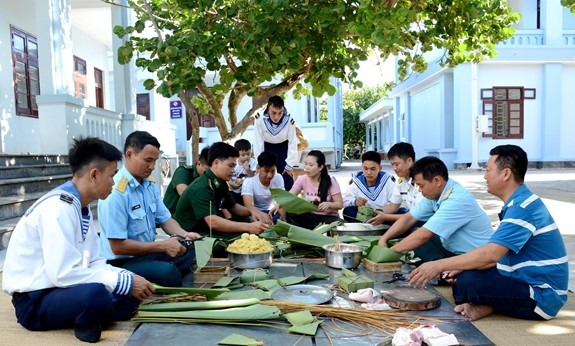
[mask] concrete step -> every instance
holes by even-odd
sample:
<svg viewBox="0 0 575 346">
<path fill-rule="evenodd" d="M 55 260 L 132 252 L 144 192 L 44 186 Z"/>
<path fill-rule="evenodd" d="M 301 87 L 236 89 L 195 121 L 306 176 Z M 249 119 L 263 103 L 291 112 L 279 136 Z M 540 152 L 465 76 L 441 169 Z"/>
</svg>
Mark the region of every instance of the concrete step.
<svg viewBox="0 0 575 346">
<path fill-rule="evenodd" d="M 56 175 L 45 177 L 47 176 L 12 179 L 0 180 L 0 197 L 13 196 L 22 196 L 29 193 L 46 192 L 69 180 L 73 176 L 70 172 L 69 174 Z"/>
<path fill-rule="evenodd" d="M 34 193 L 30 193 L 20 196 L 13 196 L 3 197 L 0 201 L 0 220 L 5 220 L 19 217 L 24 214 L 27 209 L 40 197 L 46 193 L 44 192 L 38 192 Z"/>
<path fill-rule="evenodd" d="M 20 220 L 21 216 L 17 216 L 19 217 L 14 217 L 9 219 L 1 220 L 0 223 L 0 250 L 7 249 L 10 238 L 15 227 Z M 97 220 L 97 201 L 95 201 L 90 204 L 91 213 L 92 211 L 94 225 L 97 231 L 99 231 Z M 22 216 L 24 213 L 28 209 L 23 209 Z M 43 195 L 42 193 L 39 197 Z"/>
<path fill-rule="evenodd" d="M 69 174 L 71 174 L 71 170 L 69 164 L 52 164 L 48 165 L 40 164 L 42 165 L 16 166 L 7 166 L 9 167 L 0 166 L 0 180 L 34 177 L 38 177 L 42 176 L 45 177 Z"/>
<path fill-rule="evenodd" d="M 19 155 L 0 155 L 0 167 L 18 166 L 29 165 L 40 165 L 59 164 L 63 164 L 68 163 L 68 159 L 67 155 L 42 155 L 23 154 Z"/>
</svg>

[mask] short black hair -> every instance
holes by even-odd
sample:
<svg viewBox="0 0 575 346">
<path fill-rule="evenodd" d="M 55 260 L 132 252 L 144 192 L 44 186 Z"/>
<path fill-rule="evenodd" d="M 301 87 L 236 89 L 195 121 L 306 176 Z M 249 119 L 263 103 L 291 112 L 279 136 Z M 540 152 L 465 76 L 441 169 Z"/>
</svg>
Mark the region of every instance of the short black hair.
<svg viewBox="0 0 575 346">
<path fill-rule="evenodd" d="M 439 176 L 443 178 L 446 182 L 448 179 L 448 170 L 446 166 L 443 161 L 436 157 L 432 156 L 426 156 L 416 161 L 410 169 L 410 176 L 413 177 L 418 174 L 422 174 L 423 179 L 427 181 L 432 181 L 434 177 Z"/>
<path fill-rule="evenodd" d="M 234 147 L 224 142 L 216 142 L 210 146 L 208 157 L 208 166 L 212 166 L 213 163 L 216 159 L 225 160 L 231 157 L 234 158 L 238 158 L 239 154 L 238 150 Z"/>
<path fill-rule="evenodd" d="M 379 165 L 381 165 L 381 156 L 378 152 L 374 151 L 367 151 L 361 155 L 361 159 L 362 163 L 365 161 L 371 161 L 375 162 Z"/>
<path fill-rule="evenodd" d="M 73 143 L 68 153 L 68 159 L 73 174 L 83 175 L 86 169 L 92 166 L 94 166 L 100 170 L 103 170 L 108 163 L 115 161 L 121 161 L 122 157 L 122 153 L 115 146 L 96 137 L 88 137 L 84 138 L 80 137 L 73 140 Z"/>
<path fill-rule="evenodd" d="M 277 108 L 281 108 L 285 107 L 285 104 L 283 98 L 279 96 L 275 95 L 276 96 L 271 96 L 268 100 L 267 107 L 272 106 L 276 107 Z"/>
<path fill-rule="evenodd" d="M 514 180 L 518 183 L 523 183 L 528 165 L 528 160 L 527 153 L 520 147 L 516 145 L 509 145 L 500 145 L 493 148 L 489 154 L 497 157 L 495 162 L 499 170 L 506 168 L 509 168 L 513 174 Z"/>
<path fill-rule="evenodd" d="M 149 133 L 145 131 L 135 131 L 128 135 L 126 139 L 124 147 L 124 153 L 130 148 L 132 148 L 136 154 L 140 152 L 146 145 L 151 145 L 159 149 L 160 148 L 160 144 L 156 137 L 153 136 Z"/>
<path fill-rule="evenodd" d="M 264 168 L 268 168 L 273 166 L 277 166 L 277 157 L 275 153 L 271 152 L 263 151 L 257 158 L 257 163 L 259 167 Z"/>
<path fill-rule="evenodd" d="M 205 146 L 201 151 L 198 158 L 198 161 L 203 164 L 207 164 L 208 160 L 209 151 L 210 147 L 209 146 Z"/>
<path fill-rule="evenodd" d="M 234 147 L 240 151 L 247 151 L 252 149 L 252 147 L 251 143 L 247 140 L 242 138 L 243 139 L 239 139 L 234 143 Z"/>
<path fill-rule="evenodd" d="M 412 161 L 415 161 L 415 152 L 413 147 L 412 144 L 404 142 L 400 142 L 395 144 L 388 150 L 387 155 L 388 159 L 393 159 L 391 158 L 397 157 L 404 160 L 411 157 Z"/>
</svg>

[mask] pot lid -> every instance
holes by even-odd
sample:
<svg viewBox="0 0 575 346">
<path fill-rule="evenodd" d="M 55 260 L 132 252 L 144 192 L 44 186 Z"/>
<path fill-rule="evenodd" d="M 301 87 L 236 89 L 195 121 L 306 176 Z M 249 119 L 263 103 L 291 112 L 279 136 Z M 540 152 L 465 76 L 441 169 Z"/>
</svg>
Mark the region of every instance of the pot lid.
<svg viewBox="0 0 575 346">
<path fill-rule="evenodd" d="M 292 285 L 277 290 L 272 293 L 271 297 L 273 300 L 311 304 L 322 304 L 328 302 L 333 298 L 334 294 L 330 289 L 324 287 L 313 285 L 304 285 Z"/>
</svg>

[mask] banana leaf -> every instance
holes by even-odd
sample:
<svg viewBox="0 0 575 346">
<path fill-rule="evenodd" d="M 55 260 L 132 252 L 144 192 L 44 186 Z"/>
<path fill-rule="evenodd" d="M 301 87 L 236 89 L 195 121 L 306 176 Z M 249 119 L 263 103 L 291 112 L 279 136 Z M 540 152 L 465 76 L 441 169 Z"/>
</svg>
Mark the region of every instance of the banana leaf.
<svg viewBox="0 0 575 346">
<path fill-rule="evenodd" d="M 236 277 L 224 276 L 219 279 L 218 280 L 212 287 L 216 288 L 223 287 L 229 287 L 234 281 L 238 281 L 239 283 L 239 279 Z"/>
<path fill-rule="evenodd" d="M 250 286 L 261 289 L 262 290 L 267 291 L 271 293 L 278 289 L 282 288 L 281 284 L 275 279 L 270 279 L 266 280 L 258 281 L 251 283 Z"/>
<path fill-rule="evenodd" d="M 138 309 L 140 311 L 177 311 L 200 310 L 206 310 L 227 308 L 248 306 L 259 303 L 259 300 L 255 298 L 249 298 L 247 299 L 228 300 L 208 301 L 175 302 L 167 303 L 161 303 L 141 305 Z"/>
<path fill-rule="evenodd" d="M 329 224 L 323 224 L 319 225 L 315 228 L 312 230 L 315 232 L 323 234 L 335 228 L 341 224 L 341 222 L 339 221 L 335 221 Z"/>
<path fill-rule="evenodd" d="M 270 226 L 266 232 L 271 236 L 272 232 L 276 233 L 278 236 L 282 237 L 286 237 L 291 226 L 290 224 L 281 220 L 277 220 L 276 224 Z"/>
<path fill-rule="evenodd" d="M 387 247 L 379 245 L 375 245 L 369 252 L 367 256 L 368 259 L 376 263 L 395 262 L 400 260 L 400 258 L 404 256 L 404 254 L 395 252 Z"/>
<path fill-rule="evenodd" d="M 315 273 L 313 274 L 309 274 L 311 275 L 305 277 L 293 276 L 289 276 L 281 278 L 278 280 L 280 284 L 280 285 L 287 286 L 301 283 L 306 281 L 313 280 L 321 279 L 325 279 L 329 278 L 329 274 L 323 274 Z"/>
<path fill-rule="evenodd" d="M 334 239 L 308 229 L 292 225 L 289 230 L 288 235 L 288 239 L 293 243 L 297 243 L 302 244 L 319 247 L 326 245 L 335 243 Z"/>
<path fill-rule="evenodd" d="M 322 322 L 323 321 L 316 321 L 311 323 L 299 326 L 293 326 L 289 328 L 289 332 L 300 334 L 309 335 L 313 336 L 316 335 L 318 327 Z"/>
<path fill-rule="evenodd" d="M 298 326 L 305 325 L 311 323 L 315 321 L 315 317 L 313 316 L 309 310 L 303 310 L 298 312 L 288 313 L 283 315 L 288 321 L 288 322 L 294 326 Z"/>
<path fill-rule="evenodd" d="M 229 291 L 228 289 L 212 289 L 200 288 L 178 287 L 166 287 L 154 284 L 155 289 L 155 293 L 182 293 L 190 295 L 204 295 L 209 301 Z"/>
<path fill-rule="evenodd" d="M 260 320 L 277 318 L 281 316 L 281 311 L 277 308 L 278 307 L 258 304 L 255 304 L 244 307 L 240 307 L 211 310 L 200 310 L 178 311 L 139 311 L 137 318 L 159 318 L 180 319 L 184 320 L 189 319 L 234 321 Z"/>
<path fill-rule="evenodd" d="M 356 219 L 364 223 L 375 216 L 376 216 L 375 210 L 373 208 L 366 206 L 359 206 L 358 209 L 357 216 L 356 214 Z"/>
<path fill-rule="evenodd" d="M 231 334 L 218 342 L 218 345 L 225 345 L 248 346 L 260 346 L 265 344 L 261 341 L 257 341 L 256 339 L 243 335 L 239 334 Z"/>
<path fill-rule="evenodd" d="M 252 282 L 265 280 L 269 279 L 269 271 L 259 268 L 261 269 L 249 269 L 243 270 L 241 275 L 240 278 L 240 283 L 250 283 Z"/>
<path fill-rule="evenodd" d="M 299 197 L 294 195 L 287 191 L 280 189 L 274 189 L 270 189 L 274 200 L 285 210 L 289 213 L 298 214 L 302 214 L 318 210 L 317 209 L 317 206 Z"/>
<path fill-rule="evenodd" d="M 271 300 L 271 292 L 265 292 L 260 289 L 249 289 L 251 290 L 246 290 L 238 291 L 240 290 L 226 292 L 217 297 L 217 300 L 228 299 L 237 299 L 256 298 L 260 300 Z"/>
<path fill-rule="evenodd" d="M 214 244 L 217 239 L 215 238 L 205 237 L 200 240 L 194 242 L 194 246 L 196 254 L 196 262 L 199 269 L 206 266 L 209 260 L 212 255 Z"/>
</svg>

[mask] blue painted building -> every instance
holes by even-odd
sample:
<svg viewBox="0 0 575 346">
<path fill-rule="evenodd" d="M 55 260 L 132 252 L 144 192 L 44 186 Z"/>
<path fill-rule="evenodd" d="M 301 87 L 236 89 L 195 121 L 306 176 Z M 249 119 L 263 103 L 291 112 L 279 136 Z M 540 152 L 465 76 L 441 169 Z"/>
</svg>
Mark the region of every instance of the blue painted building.
<svg viewBox="0 0 575 346">
<path fill-rule="evenodd" d="M 432 155 L 440 157 L 450 169 L 467 167 L 478 168 L 480 163 L 487 162 L 490 148 L 502 144 L 515 144 L 521 146 L 528 154 L 530 161 L 539 167 L 572 167 L 575 163 L 575 136 L 571 133 L 575 127 L 575 15 L 554 0 L 509 0 L 509 5 L 523 17 L 516 25 L 515 36 L 497 46 L 497 56 L 479 64 L 464 64 L 452 69 L 440 67 L 437 62 L 443 51 L 430 52 L 426 57 L 430 67 L 423 73 L 412 75 L 393 89 L 387 98 L 378 101 L 360 115 L 360 121 L 366 123 L 366 144 L 368 149 L 387 151 L 394 143 L 405 141 L 414 144 L 417 157 Z"/>
</svg>

